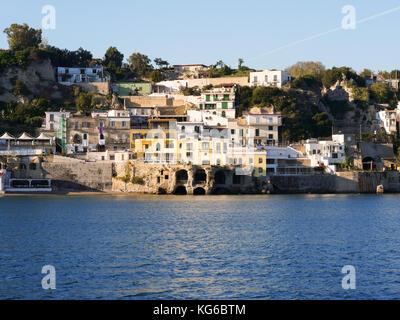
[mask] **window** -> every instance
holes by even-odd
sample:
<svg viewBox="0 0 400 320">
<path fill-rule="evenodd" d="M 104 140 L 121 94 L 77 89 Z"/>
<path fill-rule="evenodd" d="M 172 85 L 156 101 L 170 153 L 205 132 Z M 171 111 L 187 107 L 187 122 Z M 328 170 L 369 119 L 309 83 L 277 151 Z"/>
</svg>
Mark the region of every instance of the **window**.
<svg viewBox="0 0 400 320">
<path fill-rule="evenodd" d="M 206 100 L 207 102 L 211 101 L 210 96 L 211 95 L 206 95 Z"/>
<path fill-rule="evenodd" d="M 224 111 L 222 111 L 222 117 L 226 117 L 226 112 Z"/>
<path fill-rule="evenodd" d="M 209 143 L 207 142 L 203 142 L 202 145 L 202 149 L 204 150 L 208 150 L 209 148 Z"/>
<path fill-rule="evenodd" d="M 269 139 L 273 139 L 274 138 L 273 134 L 269 134 Z"/>
<path fill-rule="evenodd" d="M 54 121 L 54 114 L 50 114 L 50 121 Z"/>
<path fill-rule="evenodd" d="M 126 126 L 126 122 L 124 121 L 122 121 L 122 127 L 125 127 Z"/>
<path fill-rule="evenodd" d="M 222 144 L 218 143 L 216 145 L 216 151 L 217 153 L 221 153 L 221 145 Z"/>
<path fill-rule="evenodd" d="M 231 129 L 231 134 L 234 135 L 235 133 L 235 129 Z"/>
<path fill-rule="evenodd" d="M 86 134 L 87 133 L 83 134 L 83 140 L 87 140 L 88 139 L 88 135 Z"/>
<path fill-rule="evenodd" d="M 268 82 L 268 75 L 265 75 L 265 82 L 269 83 Z"/>
<path fill-rule="evenodd" d="M 259 158 L 258 161 L 259 164 L 262 164 L 263 163 L 263 159 L 261 158 Z"/>
<path fill-rule="evenodd" d="M 226 100 L 224 101 L 229 100 L 229 96 L 230 95 L 226 94 L 223 96 L 223 100 Z"/>
<path fill-rule="evenodd" d="M 258 137 L 260 136 L 260 131 L 261 130 L 257 129 L 255 131 L 255 136 Z"/>
<path fill-rule="evenodd" d="M 185 126 L 182 126 L 181 129 L 182 132 L 185 132 Z"/>
<path fill-rule="evenodd" d="M 269 126 L 269 130 L 272 131 L 274 130 L 274 127 L 273 126 Z"/>
<path fill-rule="evenodd" d="M 276 75 L 274 75 L 274 82 L 278 81 L 278 76 Z"/>
<path fill-rule="evenodd" d="M 52 123 L 50 123 L 50 130 L 54 130 L 54 124 Z"/>
<path fill-rule="evenodd" d="M 156 151 L 160 151 L 161 147 L 160 148 L 160 143 L 157 143 L 156 147 Z"/>
<path fill-rule="evenodd" d="M 115 121 L 111 121 L 111 126 L 114 127 L 115 127 Z"/>
<path fill-rule="evenodd" d="M 76 121 L 74 124 L 74 128 L 77 129 L 79 128 L 79 122 Z"/>
<path fill-rule="evenodd" d="M 186 146 L 187 151 L 188 150 L 192 150 L 193 148 L 192 147 L 192 143 L 187 143 Z"/>
<path fill-rule="evenodd" d="M 256 83 L 257 83 L 258 80 L 256 75 L 253 80 L 255 84 Z"/>
</svg>

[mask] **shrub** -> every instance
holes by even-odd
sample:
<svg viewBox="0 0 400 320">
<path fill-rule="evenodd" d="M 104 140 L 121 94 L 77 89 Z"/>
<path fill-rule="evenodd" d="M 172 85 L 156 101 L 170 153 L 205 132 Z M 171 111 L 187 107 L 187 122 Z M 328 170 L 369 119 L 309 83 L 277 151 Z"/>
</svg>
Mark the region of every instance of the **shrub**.
<svg viewBox="0 0 400 320">
<path fill-rule="evenodd" d="M 131 180 L 132 184 L 135 184 L 144 185 L 144 179 L 141 177 L 134 176 Z"/>
</svg>

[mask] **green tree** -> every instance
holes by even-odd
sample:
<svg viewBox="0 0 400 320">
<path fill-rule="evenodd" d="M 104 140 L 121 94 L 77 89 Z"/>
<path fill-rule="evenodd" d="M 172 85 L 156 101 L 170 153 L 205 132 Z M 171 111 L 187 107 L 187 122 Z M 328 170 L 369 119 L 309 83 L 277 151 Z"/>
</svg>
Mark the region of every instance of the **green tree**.
<svg viewBox="0 0 400 320">
<path fill-rule="evenodd" d="M 78 110 L 85 113 L 89 112 L 92 108 L 92 97 L 91 95 L 87 93 L 81 92 L 78 96 L 75 101 L 76 106 Z"/>
<path fill-rule="evenodd" d="M 373 75 L 373 71 L 369 69 L 367 69 L 365 68 L 359 75 L 364 78 L 368 76 L 372 76 Z"/>
<path fill-rule="evenodd" d="M 163 73 L 159 70 L 152 70 L 148 75 L 151 81 L 154 83 L 160 82 L 160 81 L 164 80 L 164 78 Z"/>
<path fill-rule="evenodd" d="M 151 60 L 147 57 L 149 56 L 139 53 L 134 53 L 129 57 L 130 69 L 131 71 L 135 76 L 140 77 L 145 77 L 153 68 L 151 64 Z"/>
<path fill-rule="evenodd" d="M 397 102 L 397 100 L 395 92 L 389 87 L 387 83 L 382 82 L 378 82 L 373 84 L 372 84 L 370 88 L 371 98 L 373 98 L 377 103 L 390 104 L 391 106 L 395 106 Z"/>
<path fill-rule="evenodd" d="M 112 47 L 112 46 L 108 48 L 106 52 L 103 60 L 104 64 L 105 67 L 108 68 L 111 66 L 113 67 L 111 68 L 120 68 L 122 65 L 123 60 L 124 56 L 116 47 Z"/>
<path fill-rule="evenodd" d="M 75 52 L 76 56 L 76 62 L 78 67 L 88 67 L 93 58 L 93 56 L 91 52 L 86 50 L 81 47 Z"/>
<path fill-rule="evenodd" d="M 316 79 L 320 81 L 322 78 L 325 71 L 325 66 L 320 62 L 316 62 L 310 61 L 306 62 L 302 61 L 300 61 L 295 64 L 285 69 L 286 72 L 290 74 L 293 78 L 298 78 L 306 76 L 312 76 Z"/>
<path fill-rule="evenodd" d="M 13 24 L 8 28 L 4 29 L 4 33 L 7 35 L 7 39 L 9 46 L 10 50 L 14 51 L 27 49 L 32 48 L 38 48 L 42 40 L 42 33 L 41 29 L 35 29 L 31 28 L 26 24 L 21 25 L 19 24 Z"/>
<path fill-rule="evenodd" d="M 244 59 L 240 58 L 238 60 L 238 70 L 241 70 L 244 62 Z"/>
<path fill-rule="evenodd" d="M 165 68 L 169 66 L 169 63 L 167 61 L 160 58 L 156 58 L 155 57 L 154 62 L 158 67 L 160 69 Z"/>
</svg>

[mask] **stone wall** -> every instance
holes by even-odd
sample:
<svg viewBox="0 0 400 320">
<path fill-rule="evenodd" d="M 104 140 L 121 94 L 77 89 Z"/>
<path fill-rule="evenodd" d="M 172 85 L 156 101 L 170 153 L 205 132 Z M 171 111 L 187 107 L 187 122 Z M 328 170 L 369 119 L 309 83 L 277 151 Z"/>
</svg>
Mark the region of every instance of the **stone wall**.
<svg viewBox="0 0 400 320">
<path fill-rule="evenodd" d="M 207 166 L 183 165 L 178 164 L 174 165 L 148 164 L 133 161 L 128 163 L 124 163 L 114 164 L 113 191 L 124 192 L 139 192 L 157 194 L 165 194 L 184 193 L 188 194 L 237 193 L 260 193 L 265 185 L 265 178 L 261 178 L 257 179 L 250 176 L 235 174 L 235 168 L 230 166 L 223 167 Z M 143 179 L 143 184 L 135 184 L 131 182 L 133 177 Z"/>
<path fill-rule="evenodd" d="M 271 177 L 269 186 L 273 193 L 345 193 L 376 193 L 377 187 L 382 184 L 385 192 L 400 192 L 400 176 L 399 172 L 393 171 L 389 172 L 340 172 L 335 175 L 310 175 L 288 176 L 275 176 Z"/>
<path fill-rule="evenodd" d="M 43 178 L 52 179 L 53 188 L 57 191 L 112 191 L 112 163 L 97 162 L 95 163 L 91 162 L 69 163 L 43 162 L 41 166 L 43 174 Z"/>
<path fill-rule="evenodd" d="M 75 83 L 75 85 L 78 85 L 83 88 L 84 91 L 88 92 L 92 92 L 104 95 L 109 95 L 110 93 L 110 83 L 108 82 L 90 82 L 88 83 Z"/>
</svg>

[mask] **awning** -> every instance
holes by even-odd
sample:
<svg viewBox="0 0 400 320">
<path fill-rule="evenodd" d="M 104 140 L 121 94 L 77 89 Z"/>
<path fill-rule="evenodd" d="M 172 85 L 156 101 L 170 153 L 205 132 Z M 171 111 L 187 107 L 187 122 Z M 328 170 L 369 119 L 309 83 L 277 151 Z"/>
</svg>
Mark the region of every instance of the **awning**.
<svg viewBox="0 0 400 320">
<path fill-rule="evenodd" d="M 42 132 L 37 138 L 34 139 L 36 140 L 51 140 L 52 138 L 46 135 Z"/>
<path fill-rule="evenodd" d="M 0 138 L 0 140 L 15 140 L 16 138 L 12 136 L 7 132 L 5 132 Z"/>
<path fill-rule="evenodd" d="M 16 140 L 34 140 L 34 138 L 29 135 L 25 132 Z"/>
</svg>

